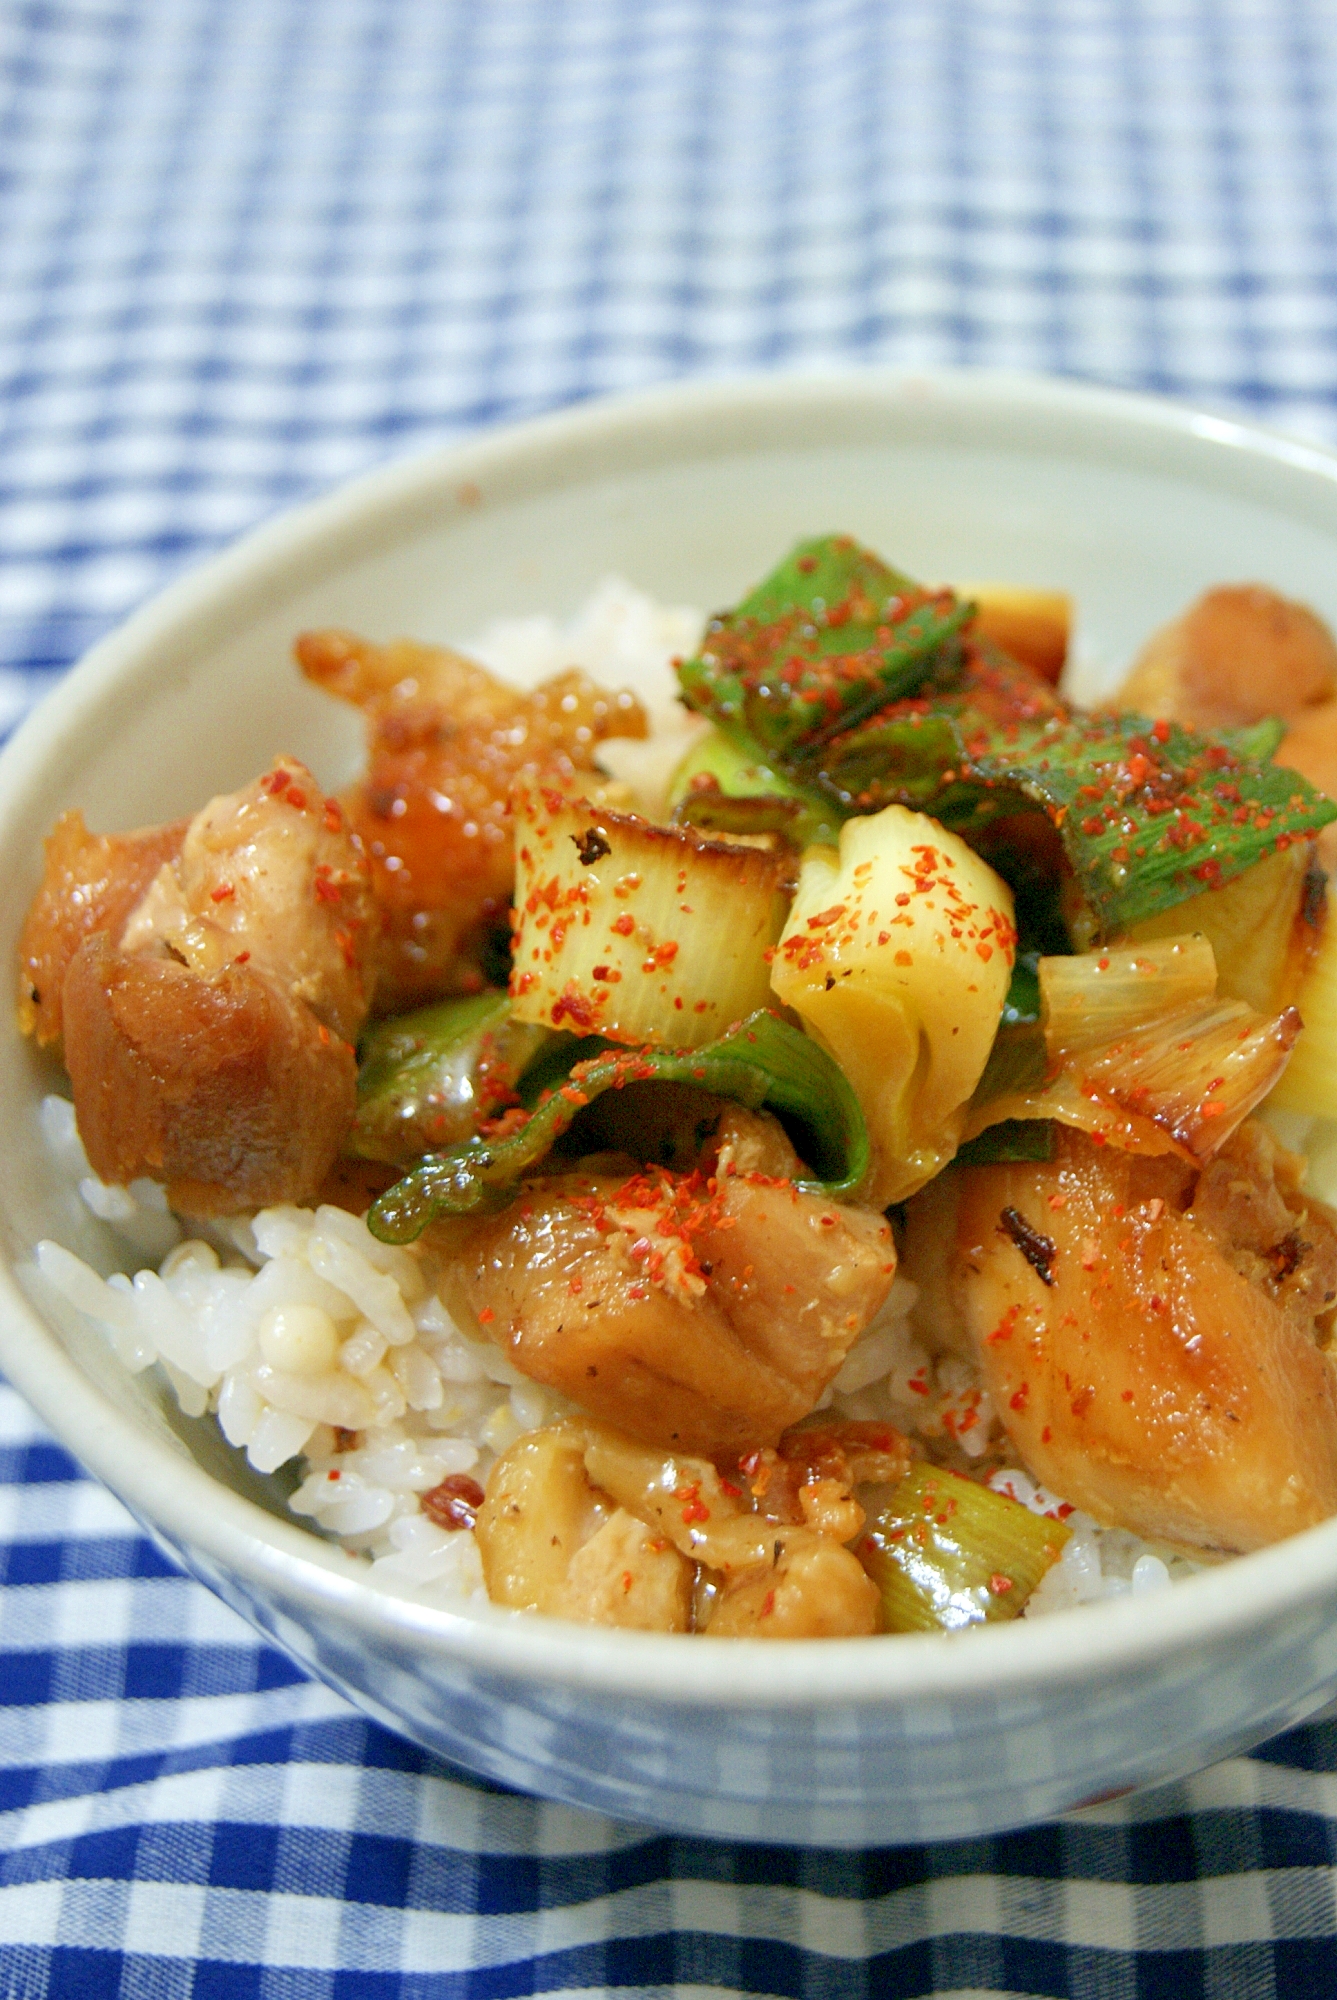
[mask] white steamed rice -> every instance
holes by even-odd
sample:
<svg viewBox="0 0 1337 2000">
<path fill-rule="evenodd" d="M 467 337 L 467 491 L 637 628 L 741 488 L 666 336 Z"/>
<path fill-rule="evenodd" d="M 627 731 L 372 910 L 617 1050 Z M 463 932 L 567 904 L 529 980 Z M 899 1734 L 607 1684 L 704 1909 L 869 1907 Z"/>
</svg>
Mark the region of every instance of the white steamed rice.
<svg viewBox="0 0 1337 2000">
<path fill-rule="evenodd" d="M 494 1345 L 459 1328 L 442 1303 L 431 1253 L 381 1245 L 361 1220 L 336 1207 L 268 1209 L 185 1240 L 159 1186 L 147 1181 L 111 1188 L 91 1175 L 67 1100 L 49 1096 L 41 1109 L 42 1139 L 92 1212 L 119 1234 L 129 1260 L 148 1260 L 134 1275 L 101 1276 L 51 1240 L 38 1245 L 38 1268 L 57 1292 L 100 1327 L 127 1369 L 161 1368 L 186 1415 L 215 1417 L 228 1441 L 265 1474 L 296 1461 L 302 1475 L 290 1507 L 367 1560 L 378 1584 L 457 1609 L 486 1600 L 474 1534 L 437 1526 L 420 1499 L 450 1475 L 465 1474 L 484 1486 L 491 1465 L 520 1435 L 555 1419 L 569 1404 L 518 1373 Z M 702 624 L 698 613 L 665 609 L 623 583 L 610 579 L 566 628 L 545 618 L 499 621 L 467 648 L 513 682 L 529 685 L 575 662 L 606 682 L 643 690 L 656 728 L 651 744 L 610 745 L 614 770 L 651 806 L 696 726 L 672 700 L 668 660 L 693 646 Z M 933 1344 L 913 1285 L 899 1276 L 883 1309 L 859 1339 L 823 1402 L 836 1416 L 885 1420 L 976 1461 L 999 1450 L 998 1421 L 971 1363 Z M 1196 1565 L 1090 1520 L 1015 1469 L 994 1473 L 992 1483 L 1038 1512 L 1059 1514 L 1073 1532 L 1062 1557 L 1032 1596 L 1025 1615 L 1039 1615 L 1096 1599 L 1163 1588 Z"/>
</svg>

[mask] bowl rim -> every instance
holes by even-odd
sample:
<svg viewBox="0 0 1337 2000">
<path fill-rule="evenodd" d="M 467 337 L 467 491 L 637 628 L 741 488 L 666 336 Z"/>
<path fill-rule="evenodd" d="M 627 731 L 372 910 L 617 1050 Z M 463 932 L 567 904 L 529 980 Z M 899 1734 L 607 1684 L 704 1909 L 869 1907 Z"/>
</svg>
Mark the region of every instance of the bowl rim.
<svg viewBox="0 0 1337 2000">
<path fill-rule="evenodd" d="M 1280 1616 L 1337 1596 L 1337 1518 L 1155 1594 L 1091 1604 L 1038 1621 L 995 1625 L 956 1635 L 900 1635 L 821 1642 L 821 1682 L 814 1685 L 812 1641 L 741 1641 L 728 1648 L 695 1646 L 687 1637 L 580 1626 L 488 1606 L 460 1613 L 373 1585 L 362 1560 L 221 1485 L 175 1443 L 148 1433 L 121 1411 L 74 1362 L 6 1264 L 0 1271 L 0 1366 L 61 1442 L 140 1518 L 179 1550 L 318 1621 L 333 1614 L 381 1643 L 512 1682 L 534 1680 L 671 1706 L 798 1711 L 987 1695 L 996 1701 L 1125 1676 L 1141 1665 L 1246 1637 Z M 0 821 L 101 695 L 136 676 L 164 645 L 184 646 L 290 582 L 294 564 L 327 559 L 331 543 L 387 542 L 428 505 L 512 470 L 642 436 L 670 442 L 682 420 L 854 405 L 887 409 L 930 406 L 983 417 L 1069 421 L 1082 430 L 1140 438 L 1151 452 L 1244 467 L 1245 478 L 1270 466 L 1288 482 L 1327 488 L 1337 536 L 1337 454 L 1252 424 L 1150 396 L 1002 370 L 856 368 L 697 379 L 596 399 L 493 429 L 381 466 L 269 520 L 174 581 L 94 646 L 27 718 L 0 755 Z"/>
</svg>

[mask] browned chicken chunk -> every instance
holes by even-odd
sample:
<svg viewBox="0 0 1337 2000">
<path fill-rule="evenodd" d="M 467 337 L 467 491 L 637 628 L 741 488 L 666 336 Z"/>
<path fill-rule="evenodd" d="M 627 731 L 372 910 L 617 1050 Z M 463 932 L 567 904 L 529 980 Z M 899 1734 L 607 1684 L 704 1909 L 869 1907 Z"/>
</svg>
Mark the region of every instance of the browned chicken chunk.
<svg viewBox="0 0 1337 2000">
<path fill-rule="evenodd" d="M 666 1631 L 709 1630 L 712 1636 L 781 1638 L 867 1635 L 877 1629 L 879 1593 L 844 1540 L 863 1526 L 864 1513 L 850 1497 L 851 1517 L 788 1525 L 748 1508 L 748 1494 L 708 1459 L 650 1448 L 605 1424 L 576 1419 L 522 1437 L 494 1466 L 476 1526 L 488 1593 L 494 1602 L 577 1620 Z"/>
<path fill-rule="evenodd" d="M 691 1621 L 694 1565 L 664 1536 L 595 1487 L 585 1468 L 585 1437 L 566 1425 L 536 1431 L 520 1439 L 494 1466 L 475 1528 L 489 1594 L 493 1602 L 577 1621 L 651 1630 L 686 1631 Z"/>
<path fill-rule="evenodd" d="M 896 1264 L 889 1228 L 882 1216 L 799 1192 L 790 1179 L 739 1168 L 727 1137 L 714 1174 L 562 1175 L 530 1183 L 514 1207 L 475 1226 L 456 1276 L 462 1299 L 521 1370 L 645 1441 L 716 1454 L 769 1444 L 814 1406 L 890 1288 Z M 750 1114 L 734 1112 L 727 1133 L 744 1134 Z"/>
<path fill-rule="evenodd" d="M 1204 593 L 1188 610 L 1150 638 L 1119 692 L 1118 706 L 1206 731 L 1229 730 L 1275 714 L 1288 720 L 1337 695 L 1337 645 L 1325 624 L 1309 609 L 1262 585 L 1219 586 Z"/>
<path fill-rule="evenodd" d="M 194 1215 L 229 1213 L 280 1201 L 313 1201 L 335 1159 L 354 1112 L 356 1067 L 352 1043 L 367 1012 L 366 960 L 373 929 L 368 872 L 336 802 L 324 798 L 311 773 L 293 759 L 279 759 L 264 777 L 237 793 L 211 801 L 188 825 L 96 841 L 67 819 L 49 845 L 47 875 L 28 919 L 26 972 L 40 956 L 50 988 L 24 1021 L 39 1034 L 61 1031 L 81 1136 L 96 1174 L 117 1184 L 145 1175 L 165 1182 L 174 1207 Z M 97 884 L 95 926 L 83 930 L 89 880 Z"/>
<path fill-rule="evenodd" d="M 1324 1351 L 1337 1294 L 1337 1217 L 1300 1193 L 1296 1165 L 1257 1124 L 1246 1124 L 1200 1174 L 1179 1161 L 1131 1156 L 1060 1128 L 1053 1162 L 951 1170 L 911 1205 L 906 1258 L 908 1272 L 935 1295 L 977 1357 L 1006 1432 L 1031 1474 L 1104 1522 L 1182 1546 L 1225 1553 L 1258 1549 L 1337 1512 L 1337 1372 Z"/>
<path fill-rule="evenodd" d="M 312 774 L 294 759 L 279 757 L 269 772 L 237 793 L 216 797 L 191 819 L 178 856 L 162 868 L 125 924 L 118 941 L 126 952 L 168 953 L 204 977 L 238 961 L 263 977 L 346 1041 L 356 1037 L 366 1017 L 369 999 L 368 962 L 376 929 L 367 867 L 336 801 L 325 799 Z"/>
<path fill-rule="evenodd" d="M 344 798 L 369 858 L 381 923 L 375 954 L 376 1012 L 394 1014 L 449 993 L 475 991 L 485 982 L 481 962 L 490 937 L 506 920 L 515 878 L 508 797 L 517 783 L 588 792 L 599 743 L 614 736 L 644 737 L 645 713 L 631 694 L 608 694 L 578 670 L 562 674 L 528 694 L 506 686 L 460 654 L 400 640 L 383 647 L 336 629 L 302 634 L 295 654 L 306 676 L 366 712 L 369 740 L 368 773 Z"/>
<path fill-rule="evenodd" d="M 178 856 L 188 823 L 184 820 L 127 833 L 107 835 L 90 834 L 78 810 L 63 813 L 46 841 L 44 879 L 29 909 L 19 943 L 18 1019 L 21 1030 L 43 1047 L 59 1046 L 63 1032 L 63 987 L 70 962 L 85 939 L 100 931 L 116 939 L 162 866 Z"/>
<path fill-rule="evenodd" d="M 187 1215 L 206 1216 L 316 1199 L 352 1118 L 357 1098 L 354 1049 L 248 966 L 227 965 L 207 978 L 168 958 L 126 953 L 98 933 L 77 952 L 65 984 L 66 1052 L 80 1134 L 94 1171 L 105 1181 L 122 1185 L 142 1176 L 165 1182 L 171 1206 Z"/>
</svg>

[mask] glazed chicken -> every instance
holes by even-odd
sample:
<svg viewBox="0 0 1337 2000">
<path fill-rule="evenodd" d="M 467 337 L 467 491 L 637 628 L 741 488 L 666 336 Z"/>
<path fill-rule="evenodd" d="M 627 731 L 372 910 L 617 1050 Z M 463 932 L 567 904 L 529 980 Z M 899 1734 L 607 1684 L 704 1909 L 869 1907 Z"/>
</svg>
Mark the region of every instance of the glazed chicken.
<svg viewBox="0 0 1337 2000">
<path fill-rule="evenodd" d="M 1337 1298 L 1337 1216 L 1300 1192 L 1299 1166 L 1258 1123 L 1246 1122 L 1206 1169 L 1123 1153 L 1060 1127 L 1051 1163 L 952 1169 L 910 1205 L 905 1269 L 937 1301 L 954 1341 L 976 1357 L 1007 1434 L 1029 1472 L 1099 1520 L 1193 1550 L 1244 1552 L 1278 1540 L 1337 1512 L 1337 1374 L 1324 1351 Z"/>
<path fill-rule="evenodd" d="M 63 813 L 46 840 L 44 877 L 27 915 L 19 943 L 18 1020 L 22 1032 L 35 1038 L 39 1047 L 60 1050 L 63 1034 L 63 992 L 68 967 L 85 939 L 100 931 L 116 939 L 162 867 L 178 857 L 189 822 L 183 820 L 120 834 L 94 835 L 87 828 L 78 810 Z"/>
<path fill-rule="evenodd" d="M 505 927 L 514 878 L 509 796 L 516 786 L 536 784 L 589 796 L 599 743 L 613 737 L 645 737 L 648 723 L 640 703 L 628 693 L 609 694 L 574 669 L 526 693 L 500 683 L 481 666 L 451 651 L 400 641 L 382 647 L 341 630 L 304 633 L 295 644 L 296 659 L 309 679 L 364 711 L 369 735 L 368 772 L 343 798 L 352 824 L 364 845 L 381 922 L 374 949 L 375 1010 L 393 1015 L 446 994 L 480 990 L 489 943 Z"/>
<path fill-rule="evenodd" d="M 130 836 L 88 837 L 79 821 L 63 821 L 49 842 L 46 875 L 24 930 L 19 1017 L 41 1042 L 61 1038 L 80 1131 L 93 1170 L 107 1182 L 125 1184 L 144 1175 L 163 1181 L 175 1209 L 202 1216 L 315 1197 L 338 1152 L 354 1111 L 356 1066 L 353 1044 L 367 1009 L 366 959 L 373 926 L 367 871 L 336 802 L 326 799 L 304 765 L 280 757 L 266 775 L 238 793 L 213 800 L 188 824 Z"/>
<path fill-rule="evenodd" d="M 848 1424 L 788 1433 L 777 1451 L 752 1452 L 731 1477 L 708 1458 L 652 1449 L 597 1421 L 573 1419 L 522 1438 L 495 1466 L 477 1522 L 479 1546 L 492 1601 L 582 1621 L 665 1631 L 704 1630 L 718 1637 L 796 1638 L 868 1635 L 878 1628 L 878 1592 L 847 1544 L 865 1521 L 854 1485 L 899 1479 L 911 1462 L 907 1441 L 887 1426 Z"/>
<path fill-rule="evenodd" d="M 524 1373 L 648 1443 L 716 1454 L 768 1444 L 812 1409 L 890 1289 L 897 1261 L 884 1217 L 800 1192 L 791 1182 L 799 1164 L 773 1121 L 732 1109 L 722 1121 L 714 1170 L 679 1176 L 651 1169 L 628 1178 L 586 1171 L 531 1181 L 516 1207 L 474 1226 L 454 1278 L 460 1301 Z"/>
</svg>

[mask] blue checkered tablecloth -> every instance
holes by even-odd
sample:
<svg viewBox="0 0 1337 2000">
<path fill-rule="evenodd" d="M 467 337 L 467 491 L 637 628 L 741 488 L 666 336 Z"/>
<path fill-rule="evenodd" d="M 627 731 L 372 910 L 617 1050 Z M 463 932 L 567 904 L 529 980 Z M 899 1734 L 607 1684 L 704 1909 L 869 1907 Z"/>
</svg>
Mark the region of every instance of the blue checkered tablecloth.
<svg viewBox="0 0 1337 2000">
<path fill-rule="evenodd" d="M 1325 0 L 316 0 L 0 0 L 0 729 L 8 729 L 86 646 L 174 574 L 273 511 L 392 456 L 573 399 L 695 372 L 865 361 L 1016 365 L 1170 393 L 1337 443 L 1337 11 Z M 1240 2000 L 1337 1994 L 1337 1725 L 1317 1724 L 1164 1794 L 999 1839 L 853 1856 L 667 1839 L 478 1785 L 362 1721 L 161 1560 L 0 1384 L 0 2000 L 120 1995 L 137 2000 L 546 1994 L 1013 1995 Z"/>
</svg>

